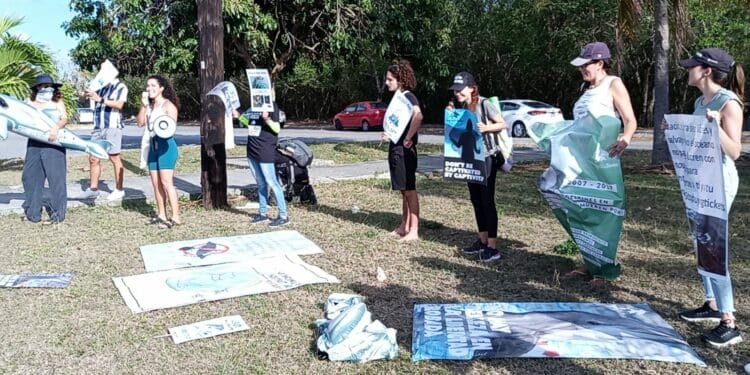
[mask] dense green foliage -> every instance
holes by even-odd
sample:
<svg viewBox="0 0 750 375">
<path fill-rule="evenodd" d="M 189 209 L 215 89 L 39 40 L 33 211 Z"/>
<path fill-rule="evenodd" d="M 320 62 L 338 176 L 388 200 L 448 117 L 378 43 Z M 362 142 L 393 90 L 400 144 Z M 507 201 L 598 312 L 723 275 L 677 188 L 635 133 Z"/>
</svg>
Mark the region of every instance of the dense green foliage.
<svg viewBox="0 0 750 375">
<path fill-rule="evenodd" d="M 631 94 L 639 125 L 649 127 L 652 102 L 653 20 L 647 1 L 584 0 L 406 0 L 398 1 L 376 0 L 224 0 L 225 56 L 226 77 L 237 83 L 244 100 L 248 91 L 243 69 L 250 67 L 267 67 L 275 78 L 278 100 L 291 118 L 329 118 L 351 101 L 384 98 L 383 74 L 390 61 L 399 57 L 410 59 L 418 76 L 417 92 L 429 120 L 436 121 L 449 94 L 446 89 L 454 72 L 465 69 L 474 72 L 483 93 L 508 98 L 532 98 L 560 106 L 567 115 L 578 95 L 580 75 L 569 63 L 583 45 L 595 40 L 608 42 L 614 54 L 613 73 L 622 76 Z M 70 0 L 76 15 L 66 26 L 68 34 L 82 39 L 71 55 L 83 67 L 97 66 L 104 58 L 111 58 L 130 81 L 142 83 L 144 75 L 156 72 L 172 76 L 184 103 L 183 116 L 192 117 L 198 113 L 199 99 L 197 94 L 198 44 L 195 0 Z M 684 72 L 675 63 L 701 47 L 720 46 L 729 50 L 739 62 L 750 63 L 750 8 L 745 0 L 723 1 L 687 0 L 687 26 L 675 16 L 670 29 L 681 32 L 684 47 L 670 54 L 671 111 L 687 110 L 698 92 L 687 89 Z M 641 16 L 616 27 L 625 18 L 624 5 L 637 5 Z"/>
</svg>

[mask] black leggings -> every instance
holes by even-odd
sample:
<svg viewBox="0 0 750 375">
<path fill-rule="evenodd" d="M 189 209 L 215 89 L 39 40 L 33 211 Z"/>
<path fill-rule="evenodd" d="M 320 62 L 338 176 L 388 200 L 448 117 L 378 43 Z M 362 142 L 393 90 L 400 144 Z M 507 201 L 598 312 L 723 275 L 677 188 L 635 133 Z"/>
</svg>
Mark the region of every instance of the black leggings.
<svg viewBox="0 0 750 375">
<path fill-rule="evenodd" d="M 497 238 L 498 224 L 498 219 L 497 210 L 495 202 L 495 190 L 496 178 L 498 167 L 502 165 L 504 161 L 501 155 L 496 157 L 487 157 L 486 162 L 488 170 L 487 185 L 483 185 L 474 183 L 468 183 L 470 198 L 473 207 L 478 229 L 478 232 L 488 232 L 488 238 Z"/>
</svg>

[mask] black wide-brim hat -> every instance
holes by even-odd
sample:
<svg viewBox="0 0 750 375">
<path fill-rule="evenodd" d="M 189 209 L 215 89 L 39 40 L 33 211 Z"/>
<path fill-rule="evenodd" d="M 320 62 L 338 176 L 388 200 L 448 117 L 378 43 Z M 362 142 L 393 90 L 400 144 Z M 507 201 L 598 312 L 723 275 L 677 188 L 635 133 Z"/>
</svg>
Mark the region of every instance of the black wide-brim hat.
<svg viewBox="0 0 750 375">
<path fill-rule="evenodd" d="M 44 84 L 48 84 L 55 88 L 59 88 L 63 84 L 54 82 L 53 78 L 48 74 L 44 73 L 46 74 L 40 74 L 36 79 L 36 83 L 31 87 L 36 87 L 41 85 Z"/>
</svg>

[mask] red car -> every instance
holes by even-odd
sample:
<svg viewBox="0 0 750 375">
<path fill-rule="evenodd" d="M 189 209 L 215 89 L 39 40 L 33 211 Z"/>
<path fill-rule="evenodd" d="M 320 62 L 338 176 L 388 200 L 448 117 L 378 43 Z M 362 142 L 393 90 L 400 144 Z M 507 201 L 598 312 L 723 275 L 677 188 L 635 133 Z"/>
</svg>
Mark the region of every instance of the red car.
<svg viewBox="0 0 750 375">
<path fill-rule="evenodd" d="M 387 104 L 382 102 L 369 101 L 352 103 L 334 117 L 334 125 L 337 130 L 341 130 L 345 128 L 360 128 L 364 131 L 367 131 L 373 127 L 382 127 L 385 112 L 387 108 Z"/>
</svg>

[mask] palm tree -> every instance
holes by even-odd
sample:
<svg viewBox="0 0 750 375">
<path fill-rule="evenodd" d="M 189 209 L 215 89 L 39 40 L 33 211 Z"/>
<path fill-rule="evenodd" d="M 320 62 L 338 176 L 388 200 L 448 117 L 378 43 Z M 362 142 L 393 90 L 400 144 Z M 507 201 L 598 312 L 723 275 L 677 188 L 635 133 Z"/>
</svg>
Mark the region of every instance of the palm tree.
<svg viewBox="0 0 750 375">
<path fill-rule="evenodd" d="M 35 82 L 36 76 L 42 72 L 51 73 L 54 77 L 56 70 L 52 56 L 40 45 L 11 34 L 10 30 L 22 23 L 22 18 L 6 17 L 0 17 L 0 93 L 6 94 L 20 98 L 28 96 L 30 87 Z"/>
<path fill-rule="evenodd" d="M 675 28 L 673 32 L 674 38 L 674 51 L 681 52 L 690 32 L 686 4 L 686 0 L 654 0 L 650 2 L 643 0 L 619 0 L 618 5 L 618 32 L 618 45 L 622 45 L 622 36 L 634 35 L 644 7 L 649 7 L 653 10 L 654 20 L 653 55 L 653 113 L 651 118 L 653 127 L 652 164 L 662 164 L 670 161 L 671 159 L 661 123 L 664 115 L 669 112 L 669 83 L 670 43 L 670 19 L 668 10 L 672 8 Z"/>
</svg>

